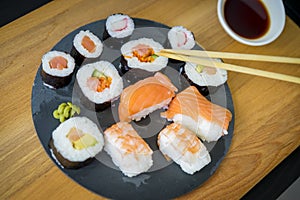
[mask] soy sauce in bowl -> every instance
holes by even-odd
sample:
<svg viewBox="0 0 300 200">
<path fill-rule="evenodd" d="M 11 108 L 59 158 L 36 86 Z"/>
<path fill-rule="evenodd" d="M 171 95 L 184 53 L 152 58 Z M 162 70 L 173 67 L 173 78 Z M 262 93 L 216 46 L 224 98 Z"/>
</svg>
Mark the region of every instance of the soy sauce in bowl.
<svg viewBox="0 0 300 200">
<path fill-rule="evenodd" d="M 269 30 L 270 24 L 270 18 L 267 10 L 263 3 L 259 0 L 226 0 L 224 7 L 224 16 L 227 23 L 232 30 L 237 34 L 248 39 L 256 39 L 261 37 Z"/>
</svg>

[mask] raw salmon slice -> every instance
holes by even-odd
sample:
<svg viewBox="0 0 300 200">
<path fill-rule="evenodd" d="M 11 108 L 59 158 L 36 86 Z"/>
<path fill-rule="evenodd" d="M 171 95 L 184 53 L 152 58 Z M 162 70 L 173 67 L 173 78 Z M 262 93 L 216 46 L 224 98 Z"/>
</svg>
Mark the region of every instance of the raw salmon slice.
<svg viewBox="0 0 300 200">
<path fill-rule="evenodd" d="M 54 69 L 58 69 L 61 70 L 65 68 L 67 68 L 67 62 L 68 62 L 64 57 L 60 56 L 57 56 L 53 58 L 49 61 L 50 68 Z"/>
<path fill-rule="evenodd" d="M 81 42 L 82 46 L 88 51 L 91 53 L 95 52 L 96 46 L 94 42 L 89 38 L 91 37 L 85 36 L 84 36 Z"/>
</svg>

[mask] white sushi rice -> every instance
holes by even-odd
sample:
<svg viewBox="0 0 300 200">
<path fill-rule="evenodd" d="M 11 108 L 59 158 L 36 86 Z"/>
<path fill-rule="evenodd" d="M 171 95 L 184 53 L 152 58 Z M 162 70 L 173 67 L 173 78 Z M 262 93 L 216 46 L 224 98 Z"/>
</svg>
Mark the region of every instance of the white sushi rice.
<svg viewBox="0 0 300 200">
<path fill-rule="evenodd" d="M 206 148 L 198 138 L 196 138 L 198 140 L 200 147 L 198 151 L 194 152 L 188 151 L 189 146 L 191 142 L 196 139 L 193 133 L 189 132 L 182 127 L 177 131 L 170 129 L 167 127 L 159 133 L 158 140 L 159 148 L 162 153 L 172 159 L 176 163 L 180 166 L 183 171 L 191 175 L 200 170 L 205 166 L 211 162 L 211 158 Z M 179 136 L 185 133 L 185 139 L 187 140 L 183 140 Z M 192 145 L 197 145 L 196 143 Z"/>
<path fill-rule="evenodd" d="M 93 157 L 101 151 L 104 145 L 104 141 L 103 136 L 96 124 L 89 119 L 85 117 L 74 117 L 67 120 L 62 123 L 53 131 L 52 136 L 54 145 L 57 151 L 66 159 L 72 162 L 82 162 L 88 159 Z M 98 144 L 89 147 L 85 149 L 78 150 L 74 148 L 71 141 L 67 137 L 67 133 L 74 127 L 79 130 L 83 131 L 83 133 L 89 134 L 95 138 Z"/>
<path fill-rule="evenodd" d="M 73 73 L 75 66 L 75 62 L 73 57 L 72 57 L 68 54 L 63 52 L 57 51 L 54 50 L 47 53 L 42 57 L 42 68 L 44 71 L 46 73 L 53 76 L 61 77 L 65 77 Z M 65 68 L 61 70 L 55 68 L 51 68 L 49 63 L 53 58 L 57 57 L 60 56 L 66 59 L 67 61 L 67 68 Z"/>
<path fill-rule="evenodd" d="M 83 56 L 87 58 L 95 58 L 100 56 L 103 50 L 103 45 L 101 41 L 98 37 L 88 30 L 84 31 L 82 30 L 74 37 L 73 44 L 77 51 Z M 96 47 L 95 51 L 91 53 L 91 52 L 84 48 L 81 43 L 84 36 L 88 36 L 94 43 Z"/>
<path fill-rule="evenodd" d="M 130 115 L 131 120 L 139 121 L 143 118 L 144 118 L 149 114 L 157 110 L 167 106 L 170 102 L 171 102 L 172 98 L 168 98 L 170 99 L 167 99 L 158 104 L 152 106 L 144 109 L 141 111 L 131 116 Z"/>
<path fill-rule="evenodd" d="M 175 26 L 171 28 L 168 33 L 168 38 L 172 48 L 175 49 L 192 49 L 195 45 L 195 40 L 193 35 L 191 31 L 182 26 Z M 183 41 L 179 41 L 179 36 L 182 32 L 183 33 L 186 35 L 186 40 L 187 40 L 184 45 L 179 46 L 178 43 Z"/>
<path fill-rule="evenodd" d="M 77 80 L 80 87 L 84 95 L 91 101 L 97 104 L 100 104 L 109 101 L 113 100 L 115 98 L 120 95 L 123 89 L 123 81 L 118 72 L 114 66 L 114 65 L 109 62 L 105 61 L 100 61 L 93 63 L 82 66 L 78 71 L 76 75 Z M 112 78 L 112 82 L 109 88 L 104 89 L 102 92 L 97 92 L 90 89 L 87 84 L 87 80 L 91 77 L 93 72 L 96 68 L 99 71 Z"/>
<path fill-rule="evenodd" d="M 196 84 L 200 86 L 216 86 L 216 87 L 223 84 L 227 81 L 227 71 L 223 69 L 215 68 L 216 72 L 215 74 L 209 74 L 204 70 L 200 73 L 196 71 L 196 68 L 197 64 L 187 62 L 184 67 L 185 72 L 189 79 Z M 215 60 L 218 61 L 220 60 Z"/>
<path fill-rule="evenodd" d="M 115 132 L 111 129 L 107 129 L 104 134 L 105 144 L 104 149 L 111 157 L 114 164 L 119 167 L 123 174 L 129 177 L 136 176 L 144 172 L 148 171 L 153 164 L 152 156 L 153 152 L 150 148 L 144 149 L 144 146 L 136 144 L 131 140 L 131 144 L 134 146 L 138 146 L 135 152 L 128 152 L 124 149 L 122 145 L 124 141 L 120 139 L 120 135 L 129 135 L 132 137 L 140 137 L 136 132 L 136 135 L 133 135 L 129 132 L 135 131 L 129 123 L 123 122 L 116 123 L 122 132 Z"/>
<path fill-rule="evenodd" d="M 180 114 L 175 114 L 172 120 L 176 123 L 181 124 L 193 132 L 204 141 L 210 142 L 215 141 L 217 141 L 221 136 L 226 135 L 228 134 L 227 130 L 223 129 L 219 124 L 209 121 L 204 118 L 200 116 L 198 116 L 198 120 L 196 121 L 192 118 L 189 116 L 184 115 Z"/>
<path fill-rule="evenodd" d="M 132 68 L 137 68 L 152 72 L 158 71 L 166 67 L 168 62 L 168 58 L 160 56 L 159 56 L 152 62 L 140 62 L 137 57 L 135 57 L 134 58 L 132 49 L 138 45 L 140 44 L 144 44 L 149 46 L 153 48 L 154 52 L 159 52 L 163 47 L 161 44 L 149 38 L 141 38 L 139 39 L 130 41 L 124 44 L 121 48 L 121 52 L 122 54 L 125 58 L 129 67 Z"/>
<path fill-rule="evenodd" d="M 128 15 L 120 14 L 115 14 L 110 16 L 109 16 L 106 21 L 106 29 L 110 36 L 114 38 L 123 38 L 129 36 L 133 33 L 134 29 L 134 22 Z M 119 21 L 123 20 L 126 19 L 127 21 L 127 26 L 125 29 L 118 31 L 113 31 L 112 28 L 112 24 L 113 24 Z"/>
</svg>

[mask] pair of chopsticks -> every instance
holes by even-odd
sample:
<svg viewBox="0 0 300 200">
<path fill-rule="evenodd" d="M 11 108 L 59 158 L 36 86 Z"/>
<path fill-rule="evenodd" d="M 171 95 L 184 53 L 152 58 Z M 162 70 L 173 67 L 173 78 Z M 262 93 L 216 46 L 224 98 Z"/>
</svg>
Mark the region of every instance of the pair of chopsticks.
<svg viewBox="0 0 300 200">
<path fill-rule="evenodd" d="M 173 59 L 199 64 L 205 66 L 219 68 L 224 69 L 230 71 L 238 72 L 247 74 L 260 76 L 274 79 L 291 82 L 300 84 L 300 78 L 298 77 L 283 74 L 261 70 L 252 68 L 230 64 L 207 59 L 208 58 L 219 58 L 232 59 L 245 60 L 258 61 L 273 62 L 295 64 L 300 64 L 300 58 L 289 57 L 275 56 L 264 55 L 248 54 L 237 53 L 221 52 L 210 51 L 194 50 L 179 50 L 167 49 L 163 49 L 159 52 L 156 52 L 157 55 L 167 57 Z"/>
</svg>

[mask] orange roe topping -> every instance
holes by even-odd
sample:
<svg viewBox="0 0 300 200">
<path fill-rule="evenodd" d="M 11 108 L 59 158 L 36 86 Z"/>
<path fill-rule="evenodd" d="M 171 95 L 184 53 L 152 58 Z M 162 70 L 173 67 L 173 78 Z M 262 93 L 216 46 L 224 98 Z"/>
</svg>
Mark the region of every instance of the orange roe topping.
<svg viewBox="0 0 300 200">
<path fill-rule="evenodd" d="M 153 57 L 154 53 L 155 53 L 153 49 L 149 46 L 144 44 L 140 44 L 138 45 L 132 49 L 133 51 L 133 56 L 138 58 L 140 60 L 138 61 L 145 62 L 153 62 L 155 59 L 155 57 Z"/>
<path fill-rule="evenodd" d="M 97 87 L 97 92 L 102 92 L 104 89 L 109 88 L 110 88 L 110 86 L 112 82 L 112 78 L 107 76 L 105 77 L 100 77 L 99 79 L 99 83 Z"/>
</svg>

